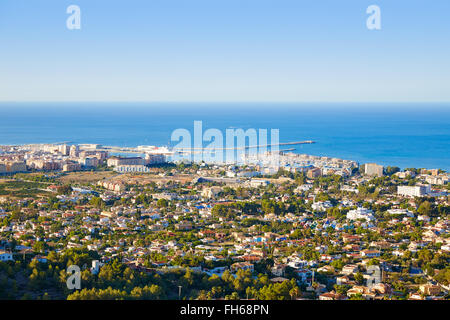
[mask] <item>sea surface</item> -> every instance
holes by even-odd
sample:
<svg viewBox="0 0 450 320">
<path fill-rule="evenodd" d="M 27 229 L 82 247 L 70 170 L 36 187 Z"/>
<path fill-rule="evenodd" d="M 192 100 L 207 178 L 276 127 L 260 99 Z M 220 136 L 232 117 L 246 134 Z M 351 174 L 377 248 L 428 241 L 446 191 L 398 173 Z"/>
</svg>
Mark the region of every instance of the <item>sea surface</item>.
<svg viewBox="0 0 450 320">
<path fill-rule="evenodd" d="M 224 135 L 227 128 L 279 129 L 281 142 L 315 140 L 315 144 L 292 146 L 280 148 L 296 148 L 293 152 L 355 160 L 361 163 L 372 162 L 404 168 L 415 167 L 450 169 L 450 104 L 426 103 L 387 103 L 381 104 L 373 103 L 216 103 L 43 103 L 0 103 L 0 145 L 13 144 L 46 143 L 68 142 L 73 143 L 95 143 L 105 145 L 129 146 L 150 145 L 162 146 L 175 145 L 170 139 L 173 129 L 184 128 L 193 132 L 194 120 L 203 121 L 203 130 L 214 128 L 221 129 Z"/>
</svg>

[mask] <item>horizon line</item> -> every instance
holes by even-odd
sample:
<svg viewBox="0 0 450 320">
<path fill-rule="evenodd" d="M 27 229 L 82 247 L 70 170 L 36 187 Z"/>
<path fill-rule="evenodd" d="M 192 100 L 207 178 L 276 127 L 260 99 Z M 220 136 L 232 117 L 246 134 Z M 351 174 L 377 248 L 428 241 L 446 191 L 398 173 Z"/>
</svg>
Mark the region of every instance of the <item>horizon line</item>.
<svg viewBox="0 0 450 320">
<path fill-rule="evenodd" d="M 304 104 L 308 103 L 318 104 L 322 103 L 335 104 L 351 103 L 352 104 L 360 103 L 371 104 L 383 104 L 387 103 L 396 104 L 421 104 L 425 103 L 436 104 L 450 104 L 450 101 L 431 101 L 427 100 L 421 101 L 391 101 L 387 100 L 383 101 L 339 101 L 325 101 L 327 100 L 319 101 L 294 101 L 272 100 L 268 101 L 248 100 L 241 101 L 237 100 L 187 100 L 119 100 L 0 100 L 0 104 L 9 103 L 218 103 L 246 103 L 250 104 L 257 103 L 273 103 L 296 104 Z"/>
</svg>

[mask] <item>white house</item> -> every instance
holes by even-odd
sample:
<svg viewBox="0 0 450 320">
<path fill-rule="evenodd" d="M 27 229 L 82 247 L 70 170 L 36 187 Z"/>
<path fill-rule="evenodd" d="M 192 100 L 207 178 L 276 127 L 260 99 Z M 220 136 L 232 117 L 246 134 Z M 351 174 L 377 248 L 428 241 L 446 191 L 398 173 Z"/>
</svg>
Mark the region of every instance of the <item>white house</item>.
<svg viewBox="0 0 450 320">
<path fill-rule="evenodd" d="M 326 211 L 326 209 L 333 207 L 333 206 L 330 201 L 326 201 L 322 202 L 320 201 L 312 204 L 312 209 L 316 211 Z"/>
<path fill-rule="evenodd" d="M 93 259 L 92 264 L 91 270 L 90 268 L 92 274 L 98 274 L 98 272 L 99 272 L 102 265 L 103 264 L 98 261 L 98 260 L 94 260 Z"/>
<path fill-rule="evenodd" d="M 2 250 L 0 250 L 0 262 L 13 261 L 14 261 L 13 258 L 12 253 L 7 252 Z"/>
<path fill-rule="evenodd" d="M 387 212 L 392 215 L 405 215 L 409 217 L 414 217 L 414 214 L 410 211 L 406 209 L 389 209 Z"/>
<path fill-rule="evenodd" d="M 260 187 L 261 186 L 266 186 L 270 184 L 270 182 L 266 180 L 256 179 L 251 179 L 251 181 L 249 183 L 251 187 L 256 188 Z"/>
<path fill-rule="evenodd" d="M 356 208 L 358 209 L 350 210 L 347 214 L 347 219 L 351 220 L 364 219 L 367 221 L 375 220 L 374 219 L 373 212 L 372 210 L 361 207 Z"/>
</svg>

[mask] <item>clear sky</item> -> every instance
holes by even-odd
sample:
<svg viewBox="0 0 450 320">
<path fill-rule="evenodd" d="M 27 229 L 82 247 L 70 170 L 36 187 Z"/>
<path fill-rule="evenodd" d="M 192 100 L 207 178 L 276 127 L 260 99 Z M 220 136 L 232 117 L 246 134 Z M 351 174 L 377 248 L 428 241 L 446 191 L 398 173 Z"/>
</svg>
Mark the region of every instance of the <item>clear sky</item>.
<svg viewBox="0 0 450 320">
<path fill-rule="evenodd" d="M 0 101 L 307 101 L 450 101 L 450 0 L 177 0 L 0 0 Z M 76 3 L 81 9 L 81 30 L 66 29 L 67 7 Z M 381 8 L 381 30 L 367 30 L 367 7 L 373 3 Z"/>
</svg>

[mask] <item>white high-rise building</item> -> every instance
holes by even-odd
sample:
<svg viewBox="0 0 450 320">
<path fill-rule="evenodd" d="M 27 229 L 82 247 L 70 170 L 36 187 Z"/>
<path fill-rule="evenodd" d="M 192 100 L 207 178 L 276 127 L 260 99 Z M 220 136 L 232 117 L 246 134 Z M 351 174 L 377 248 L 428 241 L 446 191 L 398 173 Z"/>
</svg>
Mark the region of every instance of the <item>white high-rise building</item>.
<svg viewBox="0 0 450 320">
<path fill-rule="evenodd" d="M 63 155 L 69 155 L 70 149 L 68 145 L 64 144 L 62 145 L 60 145 L 59 148 L 59 152 Z"/>
<path fill-rule="evenodd" d="M 366 175 L 378 176 L 379 177 L 383 176 L 383 166 L 375 164 L 376 163 L 368 163 L 364 165 L 365 169 L 365 171 L 364 171 Z"/>
<path fill-rule="evenodd" d="M 77 156 L 78 158 L 79 153 L 79 149 L 78 145 L 72 145 L 70 148 L 70 157 L 76 158 Z"/>
<path fill-rule="evenodd" d="M 414 186 L 398 186 L 397 190 L 397 194 L 404 196 L 415 197 L 421 197 L 431 192 L 431 190 L 430 185 L 418 185 Z"/>
</svg>

